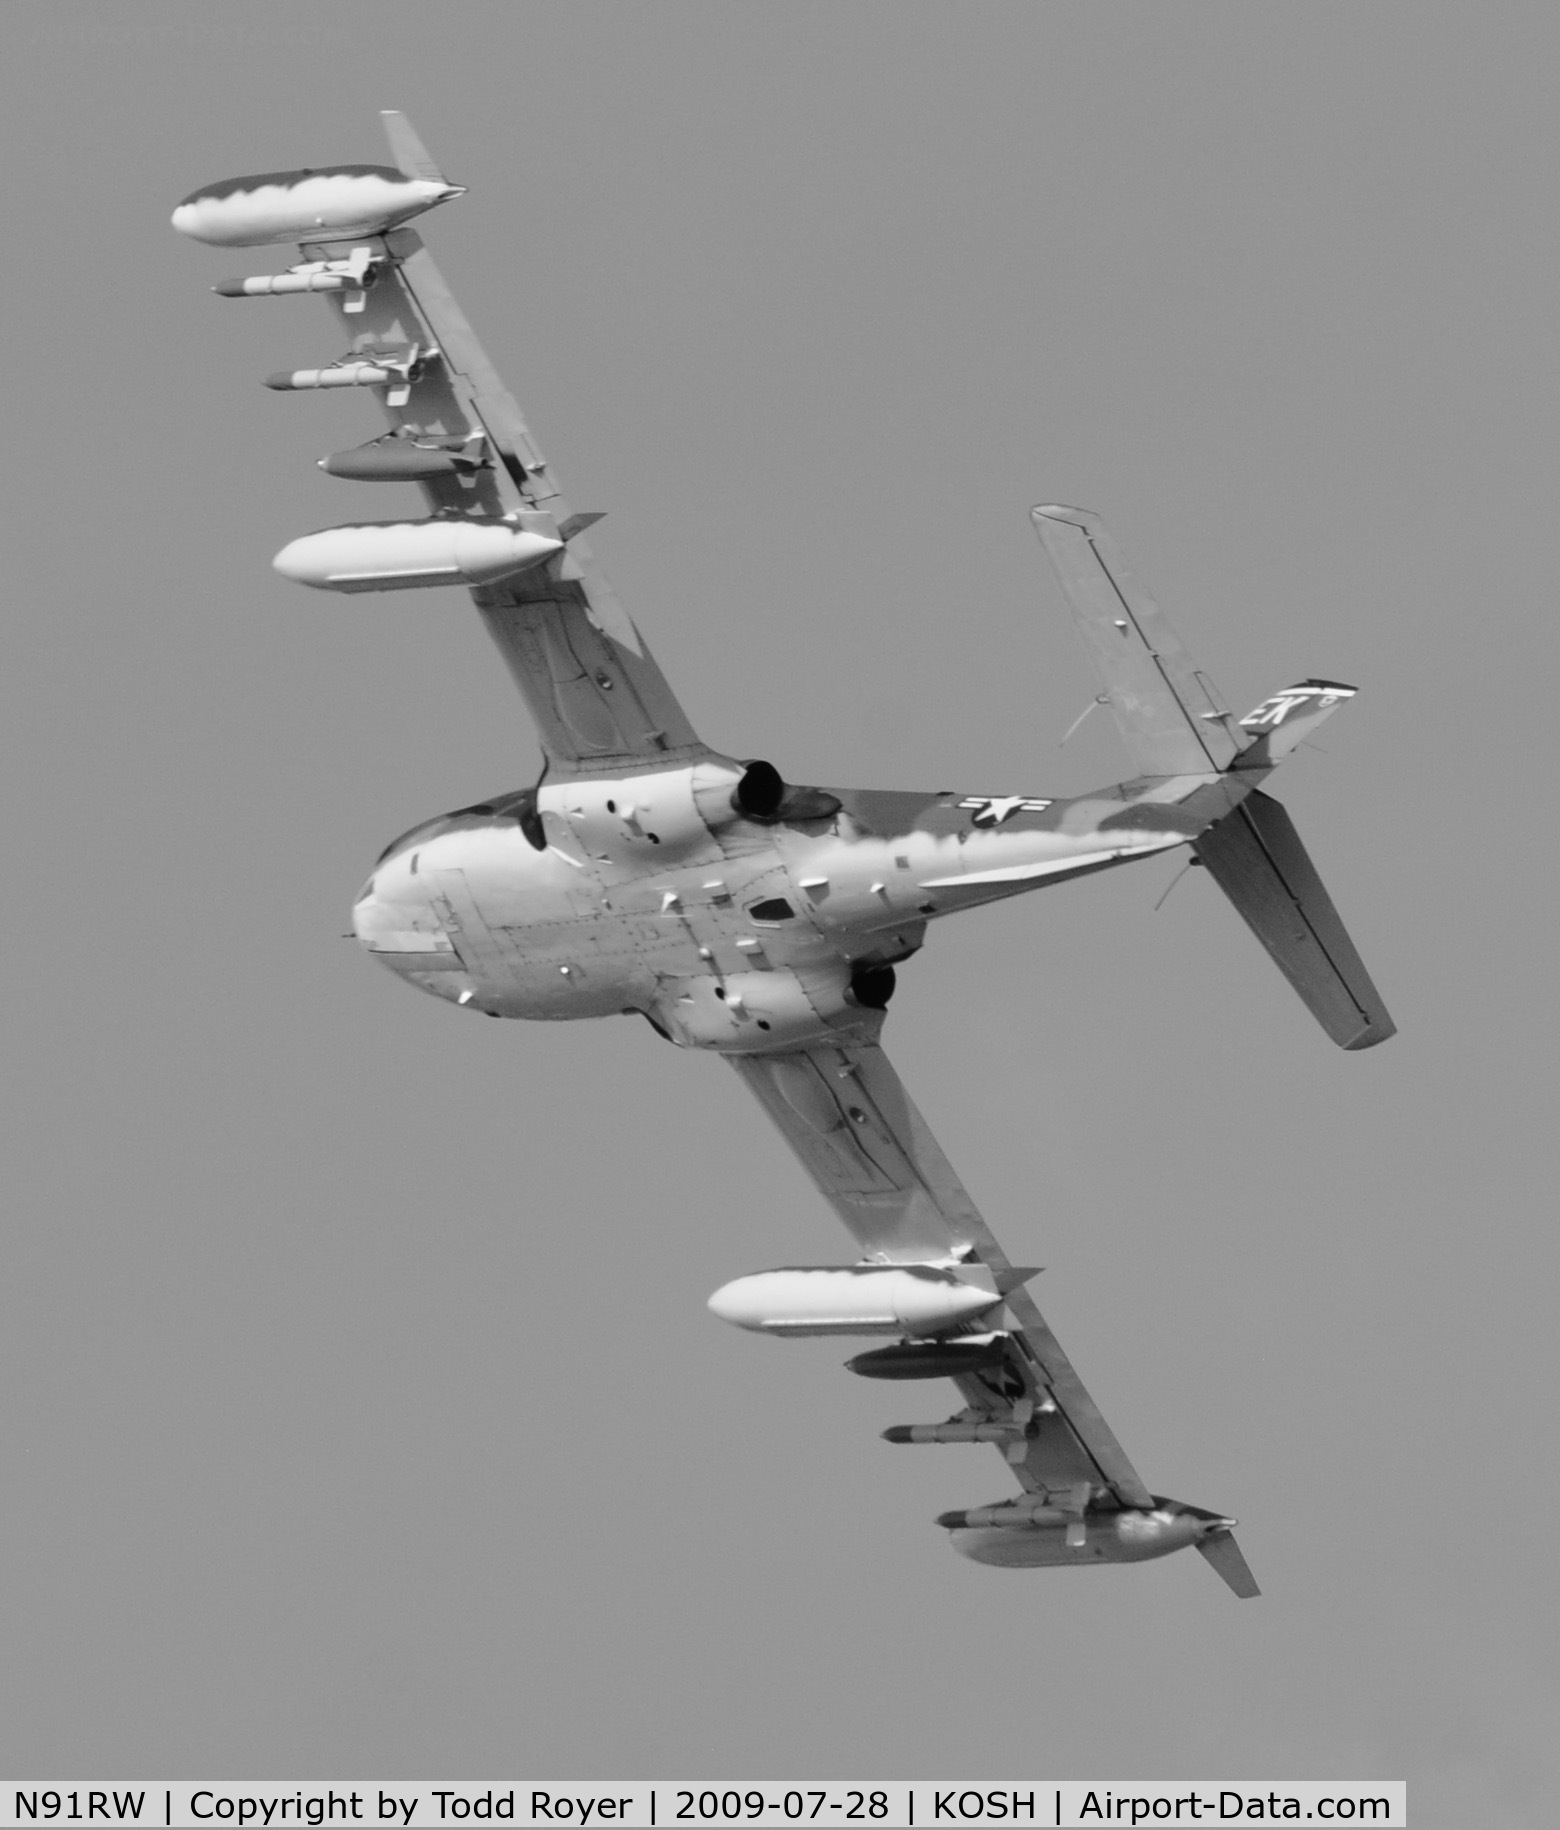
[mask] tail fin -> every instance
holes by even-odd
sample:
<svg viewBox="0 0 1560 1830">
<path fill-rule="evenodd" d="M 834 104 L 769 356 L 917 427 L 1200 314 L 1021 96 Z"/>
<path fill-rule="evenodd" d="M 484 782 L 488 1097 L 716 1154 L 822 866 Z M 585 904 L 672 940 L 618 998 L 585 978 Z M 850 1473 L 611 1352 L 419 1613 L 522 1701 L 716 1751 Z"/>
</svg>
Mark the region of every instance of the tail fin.
<svg viewBox="0 0 1560 1830">
<path fill-rule="evenodd" d="M 1249 1567 L 1230 1530 L 1226 1528 L 1215 1531 L 1197 1541 L 1196 1548 L 1239 1599 L 1256 1598 L 1261 1592 Z"/>
<path fill-rule="evenodd" d="M 1232 767 L 1243 770 L 1271 768 L 1298 747 L 1318 725 L 1357 693 L 1353 686 L 1312 678 L 1274 694 L 1240 720 L 1241 729 L 1252 734 L 1253 741 L 1237 756 Z"/>
<path fill-rule="evenodd" d="M 395 110 L 381 110 L 381 119 L 397 166 L 407 177 L 443 184 L 446 180 L 405 114 Z"/>
<path fill-rule="evenodd" d="M 1162 612 L 1133 581 L 1102 522 L 1087 510 L 1047 505 L 1032 510 L 1032 520 L 1067 597 L 1133 762 L 1143 775 L 1168 776 L 1224 771 L 1252 741 L 1236 722 L 1207 675 L 1197 669 Z"/>
<path fill-rule="evenodd" d="M 1355 690 L 1334 682 L 1311 679 L 1274 695 L 1237 723 L 1205 673 L 1195 666 L 1159 608 L 1135 585 L 1103 523 L 1088 511 L 1048 505 L 1032 510 L 1032 519 L 1066 595 L 1132 759 L 1142 774 L 1152 776 L 1227 774 L 1231 780 L 1261 778 Z M 1396 1030 L 1284 809 L 1259 791 L 1254 791 L 1194 840 L 1194 850 L 1328 1034 L 1344 1048 L 1359 1050 L 1388 1039 Z"/>
<path fill-rule="evenodd" d="M 1237 808 L 1193 840 L 1194 851 L 1330 1037 L 1346 1050 L 1361 1050 L 1388 1039 L 1396 1028 L 1348 935 L 1284 807 L 1259 791 L 1252 791 Z"/>
</svg>

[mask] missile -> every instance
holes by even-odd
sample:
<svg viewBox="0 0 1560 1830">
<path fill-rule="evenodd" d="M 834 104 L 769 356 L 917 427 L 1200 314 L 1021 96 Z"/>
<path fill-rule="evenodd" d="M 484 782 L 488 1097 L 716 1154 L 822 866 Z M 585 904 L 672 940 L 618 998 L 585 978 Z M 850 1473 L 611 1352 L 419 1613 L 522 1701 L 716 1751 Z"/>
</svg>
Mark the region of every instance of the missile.
<svg viewBox="0 0 1560 1830">
<path fill-rule="evenodd" d="M 227 247 L 249 247 L 289 241 L 312 243 L 381 233 L 463 192 L 465 188 L 438 180 L 410 177 L 392 167 L 355 164 L 252 175 L 228 180 L 195 190 L 174 210 L 171 220 L 175 230 L 208 244 Z"/>
<path fill-rule="evenodd" d="M 396 370 L 367 360 L 332 364 L 321 368 L 274 372 L 265 378 L 264 386 L 275 391 L 303 391 L 344 387 L 369 386 L 401 383 L 405 378 Z"/>
<path fill-rule="evenodd" d="M 905 1342 L 859 1354 L 845 1363 L 848 1369 L 864 1377 L 899 1380 L 955 1377 L 1004 1364 L 1009 1337 L 1001 1332 L 983 1335 L 935 1341 Z"/>
<path fill-rule="evenodd" d="M 478 586 L 492 584 L 537 565 L 562 548 L 559 539 L 501 520 L 437 518 L 423 521 L 357 524 L 328 528 L 292 541 L 273 558 L 273 567 L 285 576 L 313 588 L 349 592 L 377 591 L 445 585 Z"/>
<path fill-rule="evenodd" d="M 840 1267 L 791 1267 L 745 1276 L 723 1285 L 708 1300 L 709 1309 L 722 1319 L 749 1330 L 784 1336 L 825 1335 L 939 1335 L 998 1305 L 998 1293 L 967 1282 L 949 1267 L 923 1264 L 860 1264 Z"/>
<path fill-rule="evenodd" d="M 274 391 L 305 391 L 351 387 L 386 386 L 385 404 L 398 407 L 407 403 L 412 386 L 420 380 L 428 362 L 438 358 L 439 351 L 413 343 L 409 348 L 371 351 L 356 355 L 349 354 L 318 368 L 274 372 L 265 378 L 264 385 Z"/>
<path fill-rule="evenodd" d="M 339 265 L 321 263 L 277 274 L 266 274 L 227 279 L 218 283 L 211 289 L 223 297 L 254 297 L 312 293 L 357 292 L 374 282 L 377 270 L 371 265 L 355 271 L 346 271 Z"/>
<path fill-rule="evenodd" d="M 344 359 L 317 368 L 273 372 L 265 378 L 264 386 L 275 391 L 301 391 L 347 387 L 386 385 L 403 386 L 418 378 L 422 359 L 430 352 L 424 352 L 421 357 L 415 353 L 402 357 L 393 357 L 385 354 L 361 359 Z"/>
</svg>

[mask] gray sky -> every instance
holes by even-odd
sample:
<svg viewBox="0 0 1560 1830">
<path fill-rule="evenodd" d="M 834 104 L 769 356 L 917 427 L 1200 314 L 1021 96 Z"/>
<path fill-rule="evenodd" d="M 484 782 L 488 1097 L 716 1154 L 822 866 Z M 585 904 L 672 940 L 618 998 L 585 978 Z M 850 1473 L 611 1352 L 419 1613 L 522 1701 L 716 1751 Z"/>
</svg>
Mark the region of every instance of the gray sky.
<svg viewBox="0 0 1560 1830">
<path fill-rule="evenodd" d="M 0 1308 L 0 1770 L 107 1776 L 1172 1777 L 1408 1777 L 1415 1825 L 1539 1825 L 1556 1786 L 1554 913 L 1560 884 L 1546 818 L 1556 627 L 1556 15 L 1546 7 L 919 4 L 39 7 L 12 2 L 0 24 L 7 219 L 8 766 L 10 1187 Z M 1099 509 L 1198 657 L 1240 706 L 1310 672 L 1359 682 L 1362 697 L 1278 783 L 1403 1031 L 1359 1059 L 1333 1051 L 1210 884 L 1153 863 L 949 923 L 901 978 L 889 1049 L 1010 1254 L 1048 1267 L 1036 1294 L 1133 1459 L 1155 1490 L 1236 1513 L 1265 1598 L 1237 1605 L 1196 1557 L 1091 1574 L 998 1573 L 951 1556 L 933 1516 L 1003 1492 L 994 1456 L 887 1448 L 881 1427 L 936 1415 L 941 1392 L 880 1390 L 841 1373 L 839 1345 L 759 1343 L 711 1320 L 704 1296 L 740 1271 L 848 1255 L 834 1219 L 720 1061 L 670 1053 L 643 1024 L 493 1025 L 408 994 L 337 937 L 375 852 L 413 820 L 533 778 L 535 738 L 463 597 L 326 601 L 275 578 L 269 556 L 295 534 L 403 502 L 322 477 L 310 460 L 377 429 L 368 402 L 266 395 L 264 374 L 336 353 L 322 305 L 217 300 L 214 280 L 279 263 L 184 244 L 166 216 L 200 182 L 294 164 L 383 159 L 376 109 L 404 107 L 467 197 L 427 221 L 428 240 L 580 506 L 612 511 L 594 542 L 704 736 L 806 782 L 1072 792 L 1123 772 L 1106 719 L 1056 743 L 1094 689 L 1024 512 L 1043 499 Z"/>
</svg>

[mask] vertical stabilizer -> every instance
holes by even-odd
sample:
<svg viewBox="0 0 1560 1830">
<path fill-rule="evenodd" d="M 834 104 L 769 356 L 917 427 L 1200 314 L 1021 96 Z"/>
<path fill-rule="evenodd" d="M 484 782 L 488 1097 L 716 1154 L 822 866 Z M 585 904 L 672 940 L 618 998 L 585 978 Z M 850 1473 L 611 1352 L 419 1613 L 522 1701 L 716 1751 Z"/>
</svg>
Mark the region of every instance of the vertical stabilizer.
<svg viewBox="0 0 1560 1830">
<path fill-rule="evenodd" d="M 1239 1599 L 1257 1598 L 1261 1592 L 1249 1567 L 1230 1529 L 1220 1529 L 1201 1538 L 1196 1545 L 1198 1551 Z"/>
<path fill-rule="evenodd" d="M 405 114 L 399 111 L 383 110 L 381 118 L 396 165 L 408 178 L 442 184 L 447 182 Z"/>
</svg>

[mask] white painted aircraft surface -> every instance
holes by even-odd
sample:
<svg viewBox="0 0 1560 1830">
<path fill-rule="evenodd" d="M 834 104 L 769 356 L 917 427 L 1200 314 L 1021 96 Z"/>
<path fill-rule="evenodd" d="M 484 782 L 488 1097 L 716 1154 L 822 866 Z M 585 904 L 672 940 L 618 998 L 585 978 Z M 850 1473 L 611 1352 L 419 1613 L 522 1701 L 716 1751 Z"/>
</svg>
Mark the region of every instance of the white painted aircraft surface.
<svg viewBox="0 0 1560 1830">
<path fill-rule="evenodd" d="M 1258 1593 L 1226 1516 L 1151 1494 L 1104 1421 L 1025 1287 L 942 1153 L 879 1044 L 897 967 L 922 946 L 930 922 L 985 903 L 1190 845 L 1335 1041 L 1356 1050 L 1393 1034 L 1392 1023 L 1282 808 L 1260 791 L 1274 767 L 1354 689 L 1318 679 L 1285 689 L 1237 721 L 1128 573 L 1096 516 L 1054 505 L 1033 512 L 1133 761 L 1131 777 L 1079 798 L 910 793 L 794 786 L 767 762 L 718 753 L 698 738 L 582 537 L 598 516 L 576 513 L 408 219 L 456 195 L 400 113 L 384 114 L 396 167 L 349 166 L 232 180 L 191 194 L 172 217 L 181 232 L 222 247 L 296 241 L 303 259 L 284 273 L 225 280 L 214 289 L 231 298 L 327 293 L 348 345 L 335 360 L 268 378 L 281 390 L 363 387 L 383 405 L 389 432 L 321 461 L 337 477 L 418 482 L 427 517 L 351 523 L 292 540 L 274 562 L 289 579 L 338 592 L 466 586 L 536 722 L 546 760 L 539 783 L 417 825 L 386 848 L 352 910 L 356 938 L 391 973 L 456 1007 L 498 1018 L 644 1017 L 672 1044 L 722 1053 L 748 1084 L 853 1236 L 856 1263 L 766 1271 L 728 1283 L 709 1300 L 717 1315 L 758 1333 L 894 1336 L 848 1363 L 866 1377 L 953 1380 L 961 1405 L 948 1420 L 887 1431 L 893 1442 L 988 1443 L 1000 1452 L 1018 1493 L 942 1516 L 956 1549 L 998 1567 L 1078 1566 L 1147 1559 L 1193 1544 L 1240 1597 Z"/>
</svg>

